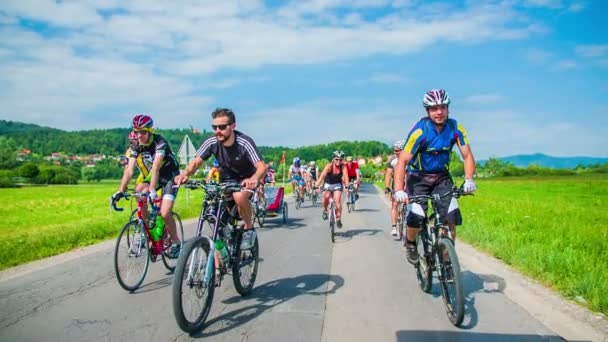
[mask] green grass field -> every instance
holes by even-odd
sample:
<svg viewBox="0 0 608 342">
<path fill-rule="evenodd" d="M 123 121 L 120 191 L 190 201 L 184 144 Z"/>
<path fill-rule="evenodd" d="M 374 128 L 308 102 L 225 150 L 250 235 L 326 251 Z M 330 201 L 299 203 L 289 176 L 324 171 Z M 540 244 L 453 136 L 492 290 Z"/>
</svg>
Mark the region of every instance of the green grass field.
<svg viewBox="0 0 608 342">
<path fill-rule="evenodd" d="M 608 227 L 606 209 L 608 202 L 608 175 L 558 177 L 482 179 L 476 180 L 478 189 L 474 196 L 464 197 L 459 202 L 462 209 L 464 222 L 458 231 L 458 238 L 464 240 L 556 290 L 568 298 L 574 299 L 593 310 L 608 314 Z"/>
</svg>

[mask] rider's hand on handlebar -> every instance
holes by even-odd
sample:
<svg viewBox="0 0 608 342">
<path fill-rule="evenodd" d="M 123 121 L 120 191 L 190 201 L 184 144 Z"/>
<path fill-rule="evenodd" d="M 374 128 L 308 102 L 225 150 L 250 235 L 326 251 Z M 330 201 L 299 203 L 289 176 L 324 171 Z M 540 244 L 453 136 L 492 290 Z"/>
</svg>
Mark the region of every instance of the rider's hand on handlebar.
<svg viewBox="0 0 608 342">
<path fill-rule="evenodd" d="M 151 203 L 156 203 L 158 200 L 158 193 L 157 195 L 156 191 L 151 191 L 148 195 L 148 197 Z"/>
<path fill-rule="evenodd" d="M 392 189 L 388 187 L 385 187 L 385 194 L 390 194 L 392 191 Z"/>
<path fill-rule="evenodd" d="M 122 198 L 126 197 L 126 193 L 125 192 L 117 191 L 111 197 L 112 202 L 114 202 L 114 203 L 118 201 Z"/>
<path fill-rule="evenodd" d="M 406 192 L 402 190 L 396 190 L 394 194 L 394 199 L 399 202 L 404 202 L 408 200 L 408 196 Z"/>
<path fill-rule="evenodd" d="M 183 184 L 188 181 L 189 178 L 190 177 L 184 174 L 180 174 L 175 177 L 174 180 L 175 185 L 179 186 L 179 185 Z"/>
<path fill-rule="evenodd" d="M 251 190 L 256 189 L 258 185 L 258 180 L 254 178 L 248 178 L 244 180 L 243 180 L 241 184 L 244 187 Z"/>
<path fill-rule="evenodd" d="M 463 186 L 463 191 L 466 193 L 470 193 L 476 190 L 476 186 L 475 182 L 471 179 L 465 179 Z"/>
</svg>

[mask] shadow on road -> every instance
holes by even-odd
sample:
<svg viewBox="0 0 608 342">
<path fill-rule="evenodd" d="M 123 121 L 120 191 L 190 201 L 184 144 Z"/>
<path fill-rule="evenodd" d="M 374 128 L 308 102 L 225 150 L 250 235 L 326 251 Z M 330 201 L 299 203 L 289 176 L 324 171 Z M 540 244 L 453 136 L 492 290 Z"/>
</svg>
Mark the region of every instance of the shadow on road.
<svg viewBox="0 0 608 342">
<path fill-rule="evenodd" d="M 461 328 L 466 330 L 471 329 L 477 325 L 478 321 L 478 314 L 475 308 L 475 295 L 478 293 L 503 293 L 506 286 L 504 279 L 495 275 L 476 274 L 469 271 L 464 271 L 462 274 L 462 279 L 464 288 L 465 302 L 465 318 L 461 327 Z"/>
<path fill-rule="evenodd" d="M 334 293 L 344 285 L 344 280 L 341 276 L 324 274 L 309 274 L 290 278 L 284 278 L 271 281 L 254 288 L 252 294 L 245 298 L 237 295 L 222 301 L 226 304 L 233 304 L 243 300 L 256 300 L 256 304 L 250 305 L 233 310 L 224 312 L 219 316 L 212 319 L 207 322 L 203 331 L 192 335 L 192 337 L 200 338 L 214 336 L 233 329 L 248 322 L 257 317 L 266 311 L 295 297 L 304 295 L 323 296 Z"/>
<path fill-rule="evenodd" d="M 343 243 L 349 241 L 354 237 L 359 235 L 368 236 L 375 235 L 383 230 L 377 229 L 353 229 L 343 230 L 335 229 L 335 236 L 336 240 L 335 243 Z"/>
<path fill-rule="evenodd" d="M 135 291 L 131 293 L 134 294 L 141 294 L 149 292 L 158 290 L 166 287 L 172 285 L 173 274 L 172 272 L 166 274 L 169 275 L 165 278 L 154 281 L 150 283 L 145 284 Z"/>
<path fill-rule="evenodd" d="M 375 212 L 379 211 L 378 209 L 360 208 L 356 208 L 354 212 L 353 213 L 371 212 Z M 348 214 L 353 214 L 351 213 L 345 212 Z M 343 211 L 344 213 L 344 210 Z"/>
<path fill-rule="evenodd" d="M 419 330 L 405 331 L 401 330 L 396 332 L 396 342 L 415 341 L 457 341 L 480 342 L 490 341 L 495 342 L 506 341 L 504 342 L 519 341 L 564 341 L 561 337 L 553 335 L 544 336 L 542 335 L 518 334 L 483 333 L 479 333 L 456 331 L 425 331 Z"/>
<path fill-rule="evenodd" d="M 296 229 L 301 228 L 307 226 L 301 221 L 305 220 L 301 218 L 288 218 L 286 223 L 283 223 L 282 216 L 278 217 L 274 218 L 267 217 L 264 223 L 264 227 L 260 228 L 256 220 L 256 229 L 261 231 L 275 229 Z"/>
</svg>

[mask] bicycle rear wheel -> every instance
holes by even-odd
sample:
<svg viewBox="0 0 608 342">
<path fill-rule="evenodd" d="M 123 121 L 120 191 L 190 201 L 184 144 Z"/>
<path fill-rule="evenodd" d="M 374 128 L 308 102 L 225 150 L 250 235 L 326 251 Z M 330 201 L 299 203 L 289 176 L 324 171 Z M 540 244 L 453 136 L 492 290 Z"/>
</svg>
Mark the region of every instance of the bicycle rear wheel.
<svg viewBox="0 0 608 342">
<path fill-rule="evenodd" d="M 170 258 L 169 253 L 171 249 L 172 243 L 167 229 L 165 228 L 163 239 L 163 247 L 162 260 L 165 267 L 170 271 L 174 271 L 177 263 L 178 258 Z M 174 212 L 171 213 L 173 217 L 176 225 L 176 232 L 181 243 L 180 250 L 180 255 L 183 247 L 185 241 L 182 222 L 178 214 Z"/>
<path fill-rule="evenodd" d="M 432 287 L 432 271 L 431 258 L 432 256 L 427 253 L 427 246 L 426 233 L 422 231 L 416 236 L 416 246 L 419 256 L 419 260 L 417 265 L 415 266 L 416 270 L 417 279 L 420 287 L 423 292 L 429 293 Z"/>
<path fill-rule="evenodd" d="M 458 326 L 462 323 L 464 316 L 464 298 L 460 267 L 458 258 L 453 244 L 451 240 L 447 238 L 441 238 L 438 243 L 438 250 L 440 263 L 441 273 L 439 280 L 440 285 L 446 312 L 450 321 L 454 326 Z"/>
<path fill-rule="evenodd" d="M 213 299 L 215 287 L 215 268 L 212 272 L 210 280 L 208 284 L 204 284 L 204 278 L 208 262 L 213 262 L 213 258 L 209 257 L 210 246 L 208 240 L 202 237 L 196 237 L 188 242 L 183 249 L 177 263 L 173 280 L 172 296 L 174 315 L 178 325 L 184 332 L 193 333 L 201 330 L 210 311 Z"/>
<path fill-rule="evenodd" d="M 260 227 L 263 227 L 265 221 L 266 211 L 266 202 L 262 200 L 261 199 L 256 210 L 256 216 L 258 223 Z"/>
<path fill-rule="evenodd" d="M 257 276 L 259 257 L 259 251 L 258 238 L 256 237 L 253 247 L 244 251 L 240 249 L 240 238 L 236 245 L 235 259 L 232 266 L 233 281 L 236 291 L 242 296 L 246 296 L 251 293 Z M 238 234 L 242 236 L 242 232 Z"/>
<path fill-rule="evenodd" d="M 116 276 L 120 286 L 126 290 L 133 292 L 140 287 L 147 273 L 150 261 L 149 254 L 150 252 L 146 235 L 143 226 L 139 220 L 131 220 L 121 230 L 117 239 L 114 254 L 114 267 Z"/>
</svg>

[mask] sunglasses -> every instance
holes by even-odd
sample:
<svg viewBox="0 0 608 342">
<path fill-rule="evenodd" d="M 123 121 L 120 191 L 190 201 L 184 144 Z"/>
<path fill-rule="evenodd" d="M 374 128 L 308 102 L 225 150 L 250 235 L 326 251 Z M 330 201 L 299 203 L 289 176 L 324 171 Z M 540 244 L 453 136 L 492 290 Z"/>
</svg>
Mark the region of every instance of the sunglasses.
<svg viewBox="0 0 608 342">
<path fill-rule="evenodd" d="M 214 131 L 218 129 L 222 130 L 222 131 L 226 129 L 227 127 L 231 125 L 232 124 L 226 124 L 214 125 L 212 124 L 211 126 L 213 130 Z"/>
<path fill-rule="evenodd" d="M 341 158 L 334 158 L 335 161 L 343 161 L 343 159 Z"/>
<path fill-rule="evenodd" d="M 144 135 L 148 133 L 147 131 L 142 130 L 140 131 L 134 131 L 135 135 Z"/>
</svg>

